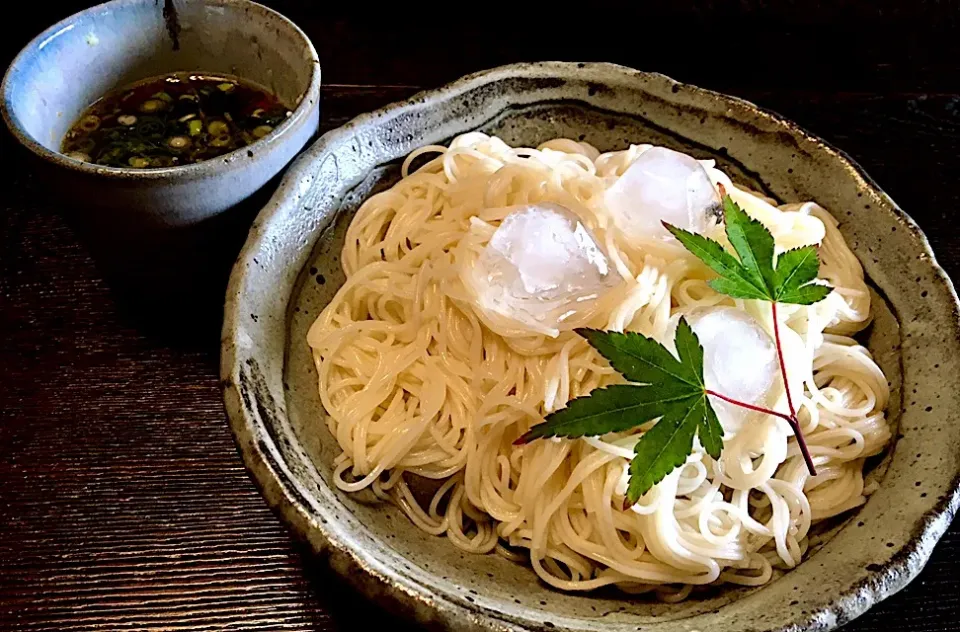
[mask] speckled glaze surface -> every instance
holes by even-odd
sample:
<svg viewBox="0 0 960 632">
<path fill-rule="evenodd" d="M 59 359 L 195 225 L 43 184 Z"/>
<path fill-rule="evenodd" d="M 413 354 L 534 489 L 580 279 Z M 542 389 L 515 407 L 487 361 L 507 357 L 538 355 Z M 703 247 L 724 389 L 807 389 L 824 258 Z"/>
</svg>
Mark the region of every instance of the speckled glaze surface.
<svg viewBox="0 0 960 632">
<path fill-rule="evenodd" d="M 12 62 L 0 88 L 0 111 L 15 137 L 41 159 L 53 186 L 70 204 L 89 208 L 105 226 L 183 227 L 204 221 L 249 197 L 285 166 L 317 132 L 319 121 L 320 65 L 315 49 L 300 29 L 277 12 L 247 0 L 177 0 L 173 3 L 179 27 L 176 47 L 163 14 L 164 3 L 153 0 L 113 0 L 72 16 L 41 33 Z M 61 139 L 86 106 L 113 89 L 147 77 L 180 70 L 234 74 L 271 90 L 293 111 L 293 115 L 263 140 L 214 160 L 172 168 L 144 170 L 104 167 L 70 159 L 58 153 Z"/>
<path fill-rule="evenodd" d="M 786 121 L 744 101 L 674 82 L 666 77 L 604 64 L 545 63 L 497 68 L 362 117 L 320 139 L 292 168 L 278 192 L 257 219 L 232 274 L 227 296 L 221 365 L 226 408 L 244 460 L 271 506 L 345 579 L 378 602 L 435 630 L 722 631 L 828 630 L 845 623 L 905 585 L 919 572 L 955 513 L 960 495 L 960 320 L 957 297 L 917 226 L 849 158 Z M 803 564 L 759 589 L 721 588 L 672 606 L 613 594 L 562 595 L 540 583 L 530 569 L 497 557 L 463 554 L 445 540 L 422 534 L 397 510 L 362 494 L 346 496 L 331 485 L 331 463 L 340 450 L 325 426 L 305 331 L 344 280 L 338 259 L 346 226 L 360 202 L 398 179 L 398 160 L 418 146 L 445 142 L 457 134 L 476 129 L 495 133 L 511 144 L 533 145 L 559 135 L 585 139 L 604 151 L 650 141 L 718 160 L 733 178 L 783 201 L 814 200 L 832 210 L 875 287 L 875 320 L 865 340 L 891 379 L 894 394 L 888 415 L 899 425 L 898 439 L 872 473 L 880 487 L 860 511 L 822 528 Z"/>
</svg>

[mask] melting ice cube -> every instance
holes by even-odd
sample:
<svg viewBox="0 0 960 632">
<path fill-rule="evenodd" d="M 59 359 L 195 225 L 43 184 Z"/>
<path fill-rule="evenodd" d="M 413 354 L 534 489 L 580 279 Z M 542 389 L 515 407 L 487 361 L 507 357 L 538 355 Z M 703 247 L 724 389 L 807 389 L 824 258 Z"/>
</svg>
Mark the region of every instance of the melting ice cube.
<svg viewBox="0 0 960 632">
<path fill-rule="evenodd" d="M 552 203 L 542 203 L 534 205 L 518 206 L 501 223 L 468 276 L 481 306 L 544 332 L 554 333 L 559 324 L 586 307 L 590 301 L 618 282 L 618 278 L 593 236 L 574 213 L 562 206 Z"/>
<path fill-rule="evenodd" d="M 742 310 L 732 307 L 715 307 L 696 311 L 687 316 L 687 320 L 697 335 L 704 350 L 704 379 L 707 387 L 739 401 L 756 405 L 765 405 L 768 394 L 779 374 L 779 369 L 774 341 L 755 318 Z M 712 397 L 711 401 L 723 426 L 730 431 L 736 431 L 750 412 Z"/>
<path fill-rule="evenodd" d="M 665 221 L 684 229 L 702 233 L 717 222 L 720 210 L 720 198 L 702 165 L 691 156 L 662 147 L 653 147 L 643 152 L 606 192 L 606 205 L 616 225 L 630 241 L 671 238 L 660 222 Z"/>
</svg>

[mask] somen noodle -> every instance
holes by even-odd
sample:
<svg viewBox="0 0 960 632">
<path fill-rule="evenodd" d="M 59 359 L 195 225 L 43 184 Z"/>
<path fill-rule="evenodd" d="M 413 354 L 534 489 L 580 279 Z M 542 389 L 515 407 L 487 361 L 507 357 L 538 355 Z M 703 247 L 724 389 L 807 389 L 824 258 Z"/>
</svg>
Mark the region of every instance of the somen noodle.
<svg viewBox="0 0 960 632">
<path fill-rule="evenodd" d="M 713 185 L 722 184 L 744 210 L 771 230 L 779 250 L 819 243 L 820 277 L 836 289 L 824 300 L 811 306 L 781 305 L 778 312 L 791 393 L 819 475 L 810 478 L 788 423 L 764 414 L 726 415 L 723 456 L 716 462 L 695 443 L 694 453 L 629 510 L 621 508 L 637 433 L 512 445 L 518 437 L 573 398 L 623 379 L 572 328 L 584 325 L 611 330 L 640 332 L 667 345 L 681 315 L 726 306 L 750 315 L 771 336 L 773 327 L 768 303 L 727 298 L 708 287 L 711 271 L 671 239 L 629 240 L 610 218 L 604 194 L 649 145 L 602 154 L 586 143 L 559 138 L 534 148 L 511 148 L 498 138 L 470 132 L 443 146 L 422 147 L 407 157 L 399 183 L 365 201 L 350 225 L 342 255 L 346 282 L 309 331 L 328 425 L 343 451 L 334 464 L 337 485 L 347 493 L 367 489 L 397 504 L 418 527 L 468 551 L 528 560 L 542 580 L 562 590 L 589 590 L 611 584 L 632 593 L 654 590 L 664 599 L 683 599 L 693 586 L 723 582 L 757 586 L 770 580 L 774 567 L 795 567 L 807 550 L 811 524 L 862 505 L 871 491 L 864 482 L 864 460 L 881 451 L 891 437 L 884 413 L 889 395 L 888 382 L 868 351 L 851 336 L 868 324 L 871 298 L 861 268 L 826 210 L 811 202 L 778 207 L 759 194 L 737 187 L 709 161 L 701 161 Z M 607 256 L 617 285 L 554 326 L 518 321 L 484 306 L 468 282 L 494 232 L 513 207 L 551 201 L 575 212 Z M 411 475 L 439 481 L 433 498 L 420 503 L 411 488 Z M 771 409 L 786 410 L 785 393 L 778 377 L 763 400 Z M 430 160 L 413 172 L 412 163 Z"/>
</svg>

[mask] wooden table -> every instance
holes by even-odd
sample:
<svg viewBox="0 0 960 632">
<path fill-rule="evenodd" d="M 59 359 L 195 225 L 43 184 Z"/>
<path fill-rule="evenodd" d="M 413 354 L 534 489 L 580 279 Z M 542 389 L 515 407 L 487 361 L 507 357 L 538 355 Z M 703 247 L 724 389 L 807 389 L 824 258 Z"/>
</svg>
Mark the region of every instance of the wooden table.
<svg viewBox="0 0 960 632">
<path fill-rule="evenodd" d="M 190 345 L 169 345 L 124 312 L 66 220 L 71 208 L 53 203 L 24 153 L 5 132 L 0 138 L 3 163 L 0 211 L 0 630 L 314 630 L 407 629 L 351 593 L 293 541 L 262 500 L 242 466 L 226 424 L 217 383 L 218 340 L 215 331 Z M 786 115 L 850 153 L 924 228 L 947 271 L 960 279 L 960 238 L 956 224 L 960 198 L 960 33 L 955 2 L 818 2 L 780 8 L 766 2 L 701 2 L 694 6 L 652 9 L 630 4 L 620 13 L 601 3 L 591 15 L 553 8 L 542 14 L 529 9 L 481 9 L 468 4 L 428 13 L 426 4 L 404 3 L 381 14 L 367 6 L 331 6 L 309 0 L 268 1 L 299 23 L 316 42 L 324 68 L 323 127 L 328 130 L 360 113 L 476 70 L 511 61 L 540 59 L 605 60 L 663 72 L 678 79 L 741 96 Z M 912 585 L 850 626 L 850 630 L 960 631 L 960 529 L 954 527 L 938 546 L 928 567 Z M 69 0 L 19 5 L 16 21 L 8 17 L 0 50 L 3 66 L 28 39 L 47 25 L 91 3 Z M 190 332 L 196 313 L 167 323 L 169 333 Z"/>
</svg>

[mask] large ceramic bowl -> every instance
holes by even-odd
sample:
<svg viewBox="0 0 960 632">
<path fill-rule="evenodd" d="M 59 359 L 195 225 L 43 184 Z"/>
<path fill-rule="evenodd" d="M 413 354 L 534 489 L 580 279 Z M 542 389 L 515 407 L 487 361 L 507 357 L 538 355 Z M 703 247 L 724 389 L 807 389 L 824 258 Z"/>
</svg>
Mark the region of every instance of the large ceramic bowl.
<svg viewBox="0 0 960 632">
<path fill-rule="evenodd" d="M 341 575 L 372 598 L 420 622 L 451 630 L 703 631 L 827 630 L 844 623 L 905 585 L 918 573 L 957 509 L 960 468 L 960 326 L 957 297 L 916 225 L 847 157 L 779 117 L 743 101 L 674 82 L 668 78 L 609 65 L 553 63 L 507 67 L 480 74 L 363 117 L 323 137 L 297 164 L 254 226 L 230 281 L 223 334 L 222 371 L 226 408 L 244 459 L 271 506 Z M 498 557 L 463 554 L 445 540 L 422 534 L 395 508 L 337 492 L 331 482 L 331 464 L 340 449 L 325 427 L 315 372 L 305 338 L 310 324 L 343 281 L 338 257 L 350 215 L 366 197 L 398 179 L 397 161 L 418 145 L 442 143 L 458 134 L 479 128 L 515 144 L 532 145 L 557 136 L 585 139 L 604 151 L 643 141 L 680 148 L 701 158 L 714 157 L 733 178 L 783 200 L 814 200 L 833 210 L 877 291 L 875 321 L 866 340 L 893 383 L 890 419 L 899 425 L 899 437 L 872 475 L 880 486 L 861 510 L 821 530 L 803 564 L 759 589 L 722 588 L 674 606 L 612 595 L 562 594 L 542 585 L 531 570 Z"/>
</svg>

